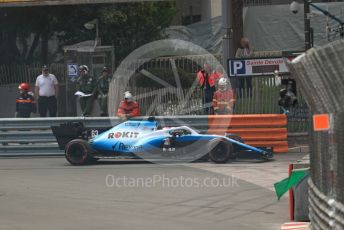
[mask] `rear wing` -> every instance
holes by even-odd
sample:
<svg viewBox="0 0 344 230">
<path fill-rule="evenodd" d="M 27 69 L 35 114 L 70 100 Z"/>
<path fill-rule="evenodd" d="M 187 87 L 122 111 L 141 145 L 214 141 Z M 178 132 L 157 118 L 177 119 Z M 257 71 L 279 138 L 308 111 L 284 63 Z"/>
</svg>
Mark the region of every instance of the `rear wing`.
<svg viewBox="0 0 344 230">
<path fill-rule="evenodd" d="M 84 126 L 83 123 L 79 122 L 67 122 L 69 123 L 65 123 L 58 126 L 51 126 L 52 131 L 54 136 L 56 137 L 59 147 L 59 149 L 64 150 L 67 143 L 74 139 L 83 139 L 87 140 L 87 131 Z"/>
</svg>

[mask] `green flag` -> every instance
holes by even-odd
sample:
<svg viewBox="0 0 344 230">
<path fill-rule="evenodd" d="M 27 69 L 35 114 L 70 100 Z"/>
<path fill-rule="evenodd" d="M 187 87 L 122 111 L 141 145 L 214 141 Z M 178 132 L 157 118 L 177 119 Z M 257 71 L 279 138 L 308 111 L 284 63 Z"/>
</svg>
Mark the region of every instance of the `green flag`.
<svg viewBox="0 0 344 230">
<path fill-rule="evenodd" d="M 279 199 L 293 186 L 299 182 L 302 179 L 309 174 L 309 168 L 304 168 L 302 169 L 297 169 L 293 170 L 290 176 L 290 177 L 284 179 L 274 184 L 275 191 L 278 198 Z"/>
</svg>

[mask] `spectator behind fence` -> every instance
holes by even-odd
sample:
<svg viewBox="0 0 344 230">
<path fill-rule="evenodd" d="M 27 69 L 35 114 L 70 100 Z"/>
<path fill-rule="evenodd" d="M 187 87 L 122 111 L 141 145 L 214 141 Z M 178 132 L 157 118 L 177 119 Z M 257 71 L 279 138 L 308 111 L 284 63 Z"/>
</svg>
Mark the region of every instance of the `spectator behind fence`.
<svg viewBox="0 0 344 230">
<path fill-rule="evenodd" d="M 249 58 L 253 56 L 253 50 L 251 47 L 247 38 L 243 37 L 240 41 L 239 47 L 236 52 L 235 58 Z M 247 89 L 249 92 L 249 96 L 252 96 L 252 77 L 250 76 L 246 77 L 240 77 L 239 82 L 239 87 L 238 87 L 241 91 L 245 89 Z"/>
<path fill-rule="evenodd" d="M 36 104 L 32 92 L 30 92 L 30 87 L 28 83 L 21 83 L 18 88 L 19 90 L 19 95 L 16 100 L 16 108 L 15 117 L 18 118 L 29 118 L 31 115 L 31 113 L 36 113 Z"/>
<path fill-rule="evenodd" d="M 102 73 L 98 80 L 97 86 L 98 100 L 99 105 L 101 110 L 101 116 L 108 116 L 108 107 L 107 109 L 108 103 L 108 96 L 109 86 L 111 81 L 111 77 L 109 74 L 109 70 L 106 68 L 108 67 L 104 67 L 102 71 Z"/>
<path fill-rule="evenodd" d="M 229 88 L 228 87 L 228 81 L 226 77 L 223 77 L 219 80 L 218 85 L 218 89 L 215 93 L 213 99 L 213 105 L 214 111 L 216 115 L 225 114 L 231 114 L 233 111 L 234 101 L 234 96 L 233 91 Z"/>
<path fill-rule="evenodd" d="M 253 56 L 253 50 L 250 46 L 249 41 L 247 38 L 243 37 L 240 40 L 239 48 L 237 49 L 236 53 L 235 58 L 248 58 Z"/>
<path fill-rule="evenodd" d="M 198 72 L 196 78 L 197 76 L 197 80 L 199 83 L 200 87 L 203 92 L 202 100 L 202 104 L 204 111 L 204 113 L 208 115 L 213 114 L 212 101 L 215 90 L 215 82 L 214 77 L 211 73 L 211 67 L 207 64 L 203 64 L 203 69 Z"/>
<path fill-rule="evenodd" d="M 89 70 L 88 66 L 82 64 L 79 68 L 80 77 L 77 80 L 77 91 L 75 95 L 79 96 L 79 102 L 82 114 L 82 116 L 90 116 L 93 108 L 93 104 L 95 96 L 95 94 L 97 90 L 97 83 L 89 74 Z"/>
<path fill-rule="evenodd" d="M 138 103 L 133 100 L 133 98 L 132 94 L 128 91 L 124 93 L 124 99 L 120 104 L 117 112 L 117 116 L 118 116 L 122 119 L 126 120 L 132 118 L 130 117 L 140 116 Z"/>
<path fill-rule="evenodd" d="M 57 79 L 53 74 L 49 73 L 49 69 L 45 64 L 42 68 L 42 74 L 37 77 L 35 85 L 35 95 L 37 99 L 38 105 L 38 110 L 41 118 L 42 117 L 46 117 L 47 115 L 47 111 L 49 111 L 49 116 L 52 117 L 56 117 L 57 111 L 57 98 L 59 90 L 59 85 Z"/>
</svg>

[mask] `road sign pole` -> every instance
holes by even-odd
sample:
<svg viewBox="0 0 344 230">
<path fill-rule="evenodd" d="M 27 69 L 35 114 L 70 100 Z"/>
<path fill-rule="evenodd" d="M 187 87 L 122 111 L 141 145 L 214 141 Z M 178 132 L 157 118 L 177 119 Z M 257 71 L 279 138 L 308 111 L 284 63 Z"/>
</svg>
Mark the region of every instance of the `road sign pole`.
<svg viewBox="0 0 344 230">
<path fill-rule="evenodd" d="M 310 5 L 308 1 L 305 1 L 304 4 L 304 24 L 305 42 L 305 49 L 306 51 L 311 48 L 311 35 L 310 30 L 311 32 L 310 21 L 309 15 L 310 13 Z"/>
<path fill-rule="evenodd" d="M 228 63 L 228 59 L 231 58 L 232 54 L 233 46 L 232 21 L 232 0 L 222 0 L 222 27 L 224 31 L 223 40 L 223 66 L 225 69 L 228 75 L 229 75 Z"/>
</svg>

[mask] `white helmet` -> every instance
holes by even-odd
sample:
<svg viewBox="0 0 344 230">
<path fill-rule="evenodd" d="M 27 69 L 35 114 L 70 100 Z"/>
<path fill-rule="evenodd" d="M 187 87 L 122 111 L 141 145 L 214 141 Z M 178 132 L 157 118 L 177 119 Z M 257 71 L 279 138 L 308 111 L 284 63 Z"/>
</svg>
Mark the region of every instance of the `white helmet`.
<svg viewBox="0 0 344 230">
<path fill-rule="evenodd" d="M 124 94 L 124 99 L 131 100 L 132 100 L 133 96 L 132 95 L 129 91 L 126 91 Z"/>
<path fill-rule="evenodd" d="M 224 88 L 227 84 L 227 79 L 223 77 L 219 79 L 218 84 L 220 86 L 224 86 Z"/>
</svg>

